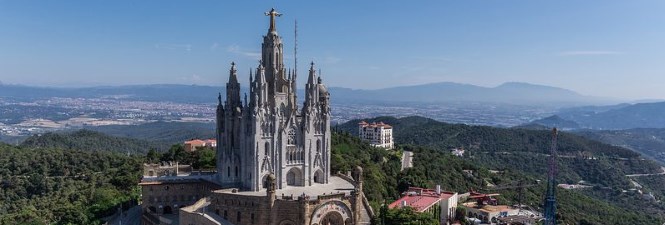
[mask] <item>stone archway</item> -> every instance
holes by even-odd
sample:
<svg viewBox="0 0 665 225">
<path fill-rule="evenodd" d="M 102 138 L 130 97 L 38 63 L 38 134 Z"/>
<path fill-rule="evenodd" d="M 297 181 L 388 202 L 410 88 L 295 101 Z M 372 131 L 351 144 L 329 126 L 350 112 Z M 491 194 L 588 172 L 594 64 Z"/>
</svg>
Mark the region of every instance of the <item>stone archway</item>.
<svg viewBox="0 0 665 225">
<path fill-rule="evenodd" d="M 311 216 L 310 225 L 352 225 L 353 215 L 351 209 L 344 203 L 340 201 L 334 200 L 333 201 L 329 201 L 317 206 Z"/>
<path fill-rule="evenodd" d="M 298 168 L 291 168 L 287 173 L 286 177 L 287 185 L 290 186 L 303 186 L 303 175 L 302 171 Z"/>
<path fill-rule="evenodd" d="M 295 225 L 295 222 L 292 221 L 288 219 L 284 219 L 286 220 L 282 220 L 279 224 L 280 225 Z"/>
<path fill-rule="evenodd" d="M 339 212 L 333 211 L 326 213 L 320 221 L 319 225 L 345 225 L 344 219 L 342 215 Z"/>
<path fill-rule="evenodd" d="M 320 170 L 317 170 L 314 174 L 314 178 L 313 176 L 314 183 L 324 183 L 324 175 L 322 171 L 322 170 L 318 169 Z"/>
</svg>

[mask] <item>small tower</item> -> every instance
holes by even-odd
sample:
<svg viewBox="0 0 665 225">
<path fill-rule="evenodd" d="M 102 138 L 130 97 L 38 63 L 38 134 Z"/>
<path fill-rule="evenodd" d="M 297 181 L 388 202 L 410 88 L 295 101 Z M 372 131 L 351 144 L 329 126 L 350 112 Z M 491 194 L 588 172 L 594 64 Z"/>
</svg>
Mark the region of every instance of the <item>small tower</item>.
<svg viewBox="0 0 665 225">
<path fill-rule="evenodd" d="M 553 128 L 552 133 L 552 139 L 550 152 L 549 167 L 548 175 L 547 194 L 545 200 L 545 212 L 544 218 L 545 220 L 544 225 L 556 225 L 556 189 L 557 185 L 556 181 L 557 167 L 557 142 L 558 132 L 556 128 Z"/>
<path fill-rule="evenodd" d="M 353 214 L 356 215 L 361 215 L 361 210 L 363 207 L 363 171 L 362 167 L 358 166 L 356 166 L 353 171 L 352 173 L 352 177 L 355 181 L 356 182 L 354 190 L 352 193 L 353 200 L 352 205 Z M 354 220 L 354 224 L 359 224 L 360 222 L 360 217 L 355 215 Z"/>
</svg>

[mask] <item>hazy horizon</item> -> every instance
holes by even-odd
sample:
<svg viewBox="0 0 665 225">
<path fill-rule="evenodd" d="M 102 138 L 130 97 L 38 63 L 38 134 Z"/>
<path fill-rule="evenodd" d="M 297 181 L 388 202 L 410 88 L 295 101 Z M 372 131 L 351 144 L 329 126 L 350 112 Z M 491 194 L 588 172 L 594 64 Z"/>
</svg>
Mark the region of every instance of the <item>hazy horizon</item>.
<svg viewBox="0 0 665 225">
<path fill-rule="evenodd" d="M 196 3 L 178 2 L 142 2 L 124 1 L 102 2 L 81 1 L 51 2 L 0 1 L 0 81 L 9 84 L 67 87 L 157 84 L 172 84 L 221 86 L 226 82 L 230 61 L 238 63 L 240 82 L 246 85 L 250 68 L 255 67 L 262 36 L 267 31 L 268 19 L 262 14 L 273 6 L 284 15 L 278 19 L 277 29 L 284 42 L 287 67 L 293 67 L 293 36 L 294 20 L 298 20 L 298 35 L 299 83 L 304 83 L 308 63 L 313 60 L 322 71 L 324 81 L 328 86 L 358 89 L 373 89 L 441 82 L 450 82 L 492 87 L 508 82 L 522 82 L 568 89 L 584 95 L 625 99 L 665 99 L 661 84 L 665 82 L 665 69 L 660 61 L 665 57 L 665 30 L 658 27 L 665 23 L 665 1 L 641 1 L 643 2 L 608 1 L 531 2 L 514 0 L 497 2 L 457 2 L 427 1 L 416 4 L 401 2 L 274 2 L 270 3 L 201 1 Z"/>
</svg>

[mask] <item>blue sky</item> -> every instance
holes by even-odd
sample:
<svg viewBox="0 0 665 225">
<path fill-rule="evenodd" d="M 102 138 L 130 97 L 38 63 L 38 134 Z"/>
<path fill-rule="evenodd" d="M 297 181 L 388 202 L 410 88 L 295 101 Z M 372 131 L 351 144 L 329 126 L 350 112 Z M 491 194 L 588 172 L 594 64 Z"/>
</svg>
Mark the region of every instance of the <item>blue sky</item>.
<svg viewBox="0 0 665 225">
<path fill-rule="evenodd" d="M 300 83 L 304 82 L 308 62 L 314 60 L 323 73 L 324 81 L 330 86 L 368 89 L 446 81 L 493 87 L 509 80 L 563 87 L 588 95 L 636 99 L 665 97 L 665 1 L 659 0 L 578 0 L 547 1 L 533 0 L 456 1 L 181 1 L 158 0 L 132 1 L 70 0 L 66 1 L 0 0 L 0 81 L 7 83 L 46 86 L 81 86 L 166 83 L 212 85 L 222 85 L 227 78 L 230 61 L 236 61 L 244 78 L 256 64 L 263 33 L 267 32 L 268 18 L 262 14 L 273 6 L 284 15 L 279 18 L 277 28 L 285 42 L 288 64 L 293 65 L 293 36 L 294 19 L 298 20 Z"/>
</svg>

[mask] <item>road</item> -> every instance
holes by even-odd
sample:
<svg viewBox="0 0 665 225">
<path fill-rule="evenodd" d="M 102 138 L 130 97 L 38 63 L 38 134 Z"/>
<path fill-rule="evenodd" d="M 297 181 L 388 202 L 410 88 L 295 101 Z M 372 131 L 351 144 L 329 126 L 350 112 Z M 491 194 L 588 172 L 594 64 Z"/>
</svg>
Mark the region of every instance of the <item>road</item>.
<svg viewBox="0 0 665 225">
<path fill-rule="evenodd" d="M 402 158 L 402 164 L 401 169 L 402 171 L 406 169 L 406 168 L 410 168 L 413 167 L 413 152 L 407 151 L 403 151 Z"/>
<path fill-rule="evenodd" d="M 135 206 L 124 212 L 120 215 L 116 215 L 115 217 L 108 221 L 108 225 L 140 225 L 141 223 L 141 206 L 140 205 L 136 206 Z"/>
<path fill-rule="evenodd" d="M 637 177 L 644 176 L 661 175 L 665 175 L 665 167 L 661 167 L 662 171 L 661 173 L 645 174 L 637 174 L 625 175 L 628 177 Z"/>
</svg>

